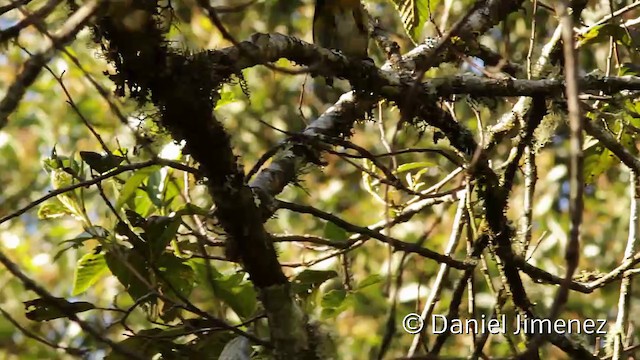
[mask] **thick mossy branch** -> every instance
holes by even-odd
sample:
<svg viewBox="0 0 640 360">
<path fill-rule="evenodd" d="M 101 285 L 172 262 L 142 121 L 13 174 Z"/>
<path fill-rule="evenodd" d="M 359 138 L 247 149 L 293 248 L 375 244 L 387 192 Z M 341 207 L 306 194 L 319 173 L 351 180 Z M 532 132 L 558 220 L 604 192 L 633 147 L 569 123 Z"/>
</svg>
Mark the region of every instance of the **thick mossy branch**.
<svg viewBox="0 0 640 360">
<path fill-rule="evenodd" d="M 239 260 L 260 292 L 268 318 L 272 337 L 276 344 L 276 356 L 280 359 L 313 359 L 306 332 L 306 320 L 295 302 L 286 277 L 282 271 L 270 235 L 265 231 L 259 207 L 233 152 L 229 135 L 213 114 L 216 91 L 229 74 L 221 75 L 215 66 L 225 66 L 210 61 L 206 56 L 199 55 L 191 56 L 179 53 L 165 45 L 163 29 L 155 22 L 149 22 L 143 31 L 132 32 L 113 23 L 108 17 L 100 22 L 96 32 L 107 42 L 105 50 L 116 67 L 117 73 L 111 77 L 118 84 L 121 95 L 126 90 L 141 104 L 151 101 L 159 110 L 161 124 L 168 129 L 176 140 L 186 140 L 185 152 L 191 154 L 200 164 L 207 181 L 210 193 L 216 204 L 216 217 L 230 239 L 229 255 Z M 152 2 L 146 2 L 150 9 L 158 6 Z"/>
<path fill-rule="evenodd" d="M 114 63 L 118 72 L 112 77 L 121 88 L 126 87 L 134 98 L 141 103 L 150 101 L 159 109 L 161 122 L 172 134 L 176 140 L 186 140 L 185 151 L 193 156 L 201 165 L 208 182 L 209 189 L 217 207 L 216 215 L 223 229 L 233 240 L 233 255 L 242 261 L 256 286 L 263 287 L 275 284 L 286 284 L 287 280 L 280 267 L 271 241 L 263 226 L 251 189 L 244 182 L 244 176 L 233 153 L 229 136 L 213 114 L 215 91 L 225 79 L 218 77 L 215 65 L 202 55 L 189 56 L 178 53 L 166 46 L 163 32 L 158 24 L 150 21 L 144 31 L 130 32 L 113 24 L 108 17 L 99 22 L 98 32 L 109 42 L 106 49 L 109 57 Z"/>
</svg>

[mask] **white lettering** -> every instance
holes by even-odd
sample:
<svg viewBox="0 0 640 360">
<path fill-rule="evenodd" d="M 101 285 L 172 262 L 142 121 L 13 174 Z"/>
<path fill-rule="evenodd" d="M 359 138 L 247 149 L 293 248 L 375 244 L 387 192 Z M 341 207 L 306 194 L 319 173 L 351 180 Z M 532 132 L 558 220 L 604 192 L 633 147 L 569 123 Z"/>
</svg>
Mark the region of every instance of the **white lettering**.
<svg viewBox="0 0 640 360">
<path fill-rule="evenodd" d="M 432 315 L 432 330 L 434 334 L 441 334 L 445 332 L 447 330 L 448 324 L 446 316 L 442 315 Z M 436 325 L 436 319 L 438 318 L 442 319 L 442 323 L 443 325 L 441 329 L 438 329 Z"/>
</svg>

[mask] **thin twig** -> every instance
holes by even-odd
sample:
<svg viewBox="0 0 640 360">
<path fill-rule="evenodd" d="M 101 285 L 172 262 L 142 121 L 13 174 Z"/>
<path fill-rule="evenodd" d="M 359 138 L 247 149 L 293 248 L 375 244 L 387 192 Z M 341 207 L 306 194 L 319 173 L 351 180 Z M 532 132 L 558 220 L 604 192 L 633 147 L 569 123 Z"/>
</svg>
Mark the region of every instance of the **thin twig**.
<svg viewBox="0 0 640 360">
<path fill-rule="evenodd" d="M 0 219 L 0 224 L 17 217 L 23 214 L 34 207 L 49 199 L 76 189 L 93 185 L 122 173 L 129 171 L 137 170 L 155 165 L 169 166 L 184 171 L 198 173 L 198 170 L 192 168 L 176 162 L 158 158 L 158 159 L 149 160 L 144 162 L 120 166 L 111 171 L 96 177 L 89 180 L 78 182 L 74 184 L 54 190 L 43 196 L 37 199 L 32 201 L 28 204 L 20 209 Z"/>
<path fill-rule="evenodd" d="M 27 289 L 34 292 L 48 303 L 55 307 L 70 320 L 80 326 L 85 332 L 93 337 L 97 340 L 111 347 L 111 349 L 117 353 L 139 360 L 146 359 L 137 352 L 132 352 L 131 348 L 122 346 L 106 337 L 100 331 L 96 329 L 88 323 L 78 318 L 75 312 L 67 307 L 60 304 L 60 301 L 45 289 L 40 286 L 32 279 L 23 273 L 15 263 L 8 258 L 2 250 L 0 250 L 0 261 L 10 273 L 20 280 Z"/>
<path fill-rule="evenodd" d="M 420 317 L 422 318 L 424 325 L 420 333 L 414 335 L 411 345 L 407 354 L 408 357 L 413 356 L 418 348 L 422 333 L 427 330 L 428 319 L 430 319 L 441 292 L 444 281 L 449 272 L 449 265 L 442 263 L 440 267 L 431 287 L 431 290 L 426 300 L 425 305 Z M 464 224 L 463 220 L 464 218 L 463 214 L 466 207 L 466 201 L 468 194 L 466 190 L 464 190 L 458 202 L 458 206 L 453 221 L 453 225 L 450 234 L 449 241 L 446 246 L 444 254 L 449 257 L 455 250 L 459 242 Z"/>
<path fill-rule="evenodd" d="M 624 7 L 612 13 L 607 15 L 595 23 L 578 31 L 579 34 L 584 34 L 597 26 L 604 24 L 613 19 L 621 16 L 628 12 L 633 10 L 638 7 L 640 7 L 640 1 L 635 1 L 635 2 Z"/>
<path fill-rule="evenodd" d="M 18 329 L 27 337 L 35 340 L 53 349 L 57 349 L 61 350 L 70 355 L 76 357 L 82 357 L 90 351 L 88 349 L 76 348 L 69 347 L 54 343 L 39 335 L 34 333 L 28 329 L 23 326 L 16 320 L 6 311 L 0 307 L 0 311 L 4 317 Z"/>
<path fill-rule="evenodd" d="M 620 286 L 620 292 L 618 304 L 618 312 L 614 328 L 613 341 L 613 360 L 621 360 L 624 348 L 625 329 L 629 327 L 629 316 L 631 304 L 631 280 L 630 275 L 624 274 Z M 630 175 L 631 180 L 630 185 L 631 200 L 630 202 L 628 238 L 624 256 L 625 261 L 631 259 L 636 251 L 638 236 L 639 217 L 638 213 L 640 205 L 640 179 L 637 173 L 631 170 Z"/>
<path fill-rule="evenodd" d="M 413 243 L 408 243 L 383 234 L 370 228 L 358 226 L 350 223 L 334 215 L 322 211 L 311 206 L 292 203 L 278 200 L 278 207 L 301 213 L 311 214 L 316 217 L 333 223 L 349 232 L 359 233 L 378 240 L 393 246 L 394 250 L 399 251 L 411 252 L 416 253 L 430 259 L 447 264 L 452 267 L 458 269 L 467 269 L 474 266 L 470 263 L 456 260 L 448 255 L 443 255 L 429 249 L 417 245 Z"/>
<path fill-rule="evenodd" d="M 80 31 L 98 9 L 104 0 L 93 0 L 86 3 L 69 17 L 68 19 L 57 32 L 53 34 L 52 39 L 47 39 L 48 43 L 45 47 L 45 50 L 33 56 L 25 62 L 23 69 L 17 76 L 15 80 L 9 87 L 5 96 L 0 102 L 0 129 L 4 127 L 8 121 L 8 117 L 16 108 L 29 87 L 36 79 L 44 65 L 55 55 L 55 51 L 57 47 L 66 44 L 74 39 L 75 35 Z"/>
</svg>

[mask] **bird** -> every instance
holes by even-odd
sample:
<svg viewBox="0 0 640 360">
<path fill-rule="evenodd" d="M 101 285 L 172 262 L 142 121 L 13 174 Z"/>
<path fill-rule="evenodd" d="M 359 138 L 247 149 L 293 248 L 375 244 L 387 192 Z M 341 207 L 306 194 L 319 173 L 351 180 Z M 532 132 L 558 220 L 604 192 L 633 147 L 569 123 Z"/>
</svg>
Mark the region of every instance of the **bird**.
<svg viewBox="0 0 640 360">
<path fill-rule="evenodd" d="M 366 14 L 363 6 L 360 0 L 316 0 L 313 24 L 313 40 L 316 45 L 326 48 L 336 50 L 348 57 L 360 60 L 364 60 L 369 59 L 368 54 L 369 35 L 368 31 Z M 333 78 L 326 78 L 327 85 L 332 86 L 333 82 Z"/>
</svg>

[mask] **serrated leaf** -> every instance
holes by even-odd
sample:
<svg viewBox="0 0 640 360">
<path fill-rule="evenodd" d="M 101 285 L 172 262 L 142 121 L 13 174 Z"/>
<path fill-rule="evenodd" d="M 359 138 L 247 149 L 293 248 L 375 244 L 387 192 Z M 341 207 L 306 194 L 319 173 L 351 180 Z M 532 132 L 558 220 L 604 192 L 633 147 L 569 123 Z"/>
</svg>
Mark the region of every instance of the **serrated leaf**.
<svg viewBox="0 0 640 360">
<path fill-rule="evenodd" d="M 52 188 L 57 190 L 68 187 L 74 184 L 74 176 L 67 171 L 68 167 L 64 169 L 53 169 L 50 174 L 50 179 L 52 186 Z M 82 219 L 82 207 L 78 204 L 77 197 L 74 191 L 68 191 L 56 196 L 56 197 L 60 202 L 68 211 L 68 213 Z"/>
<path fill-rule="evenodd" d="M 435 7 L 440 0 L 391 0 L 395 7 L 403 23 L 405 29 L 410 38 L 416 43 L 421 42 L 421 33 L 426 22 L 429 21 L 430 10 L 428 6 Z"/>
<path fill-rule="evenodd" d="M 50 173 L 54 170 L 63 170 L 69 173 L 78 174 L 80 169 L 80 165 L 73 157 L 58 155 L 56 149 L 54 147 L 49 158 L 43 159 L 42 163 L 45 170 Z"/>
<path fill-rule="evenodd" d="M 99 279 L 109 271 L 103 253 L 87 253 L 78 260 L 74 273 L 72 296 L 76 296 L 84 292 Z"/>
</svg>

